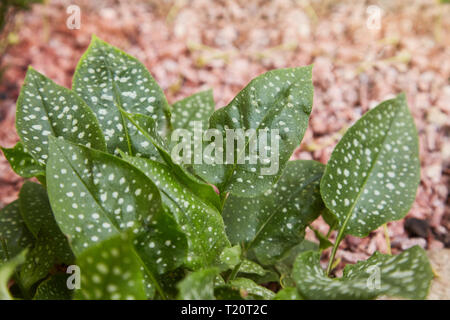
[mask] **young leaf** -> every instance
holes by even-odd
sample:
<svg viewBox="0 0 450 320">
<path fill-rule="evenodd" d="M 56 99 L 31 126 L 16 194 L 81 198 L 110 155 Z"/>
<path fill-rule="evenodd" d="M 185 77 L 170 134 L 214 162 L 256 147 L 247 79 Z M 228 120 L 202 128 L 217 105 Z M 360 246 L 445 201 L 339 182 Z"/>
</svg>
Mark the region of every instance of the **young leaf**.
<svg viewBox="0 0 450 320">
<path fill-rule="evenodd" d="M 197 197 L 173 172 L 169 167 L 161 163 L 147 159 L 125 156 L 125 159 L 144 173 L 160 188 L 163 202 L 167 205 L 177 222 L 185 233 L 187 237 L 189 249 L 186 263 L 189 268 L 196 269 L 208 266 L 218 262 L 220 254 L 224 248 L 229 246 L 229 242 L 226 236 L 223 221 L 221 216 L 217 209 L 207 204 Z"/>
<path fill-rule="evenodd" d="M 394 99 L 385 101 L 367 113 L 348 130 L 334 150 L 326 167 L 320 190 L 326 206 L 333 212 L 339 221 L 343 234 L 349 234 L 360 237 L 365 236 L 386 222 L 402 218 L 408 211 L 414 200 L 420 177 L 420 164 L 418 154 L 418 142 L 417 133 L 414 122 L 407 105 L 405 96 L 401 94 Z"/>
<path fill-rule="evenodd" d="M 319 252 L 308 251 L 299 255 L 294 265 L 293 276 L 301 295 L 308 299 L 373 299 L 380 295 L 384 295 L 414 299 L 424 299 L 427 294 L 433 274 L 424 250 L 419 247 L 415 246 L 396 256 L 385 255 L 377 252 L 366 261 L 346 266 L 343 277 L 338 279 L 332 279 L 327 277 L 319 262 L 320 258 Z"/>
<path fill-rule="evenodd" d="M 235 266 L 241 262 L 241 249 L 240 245 L 236 245 L 232 247 L 228 247 L 224 249 L 220 256 L 220 261 L 225 264 L 231 268 L 235 267 Z"/>
<path fill-rule="evenodd" d="M 70 141 L 82 144 L 100 150 L 105 150 L 105 142 L 96 118 L 94 114 L 84 102 L 83 100 L 70 90 L 56 84 L 51 80 L 31 68 L 29 68 L 17 102 L 16 125 L 17 131 L 23 144 L 30 153 L 40 164 L 45 165 L 48 157 L 48 142 L 49 136 L 62 137 Z"/>
<path fill-rule="evenodd" d="M 303 300 L 301 296 L 298 292 L 296 288 L 292 287 L 288 287 L 281 289 L 276 295 L 273 300 Z"/>
<path fill-rule="evenodd" d="M 184 259 L 186 248 L 186 240 L 184 235 L 178 228 L 175 221 L 164 211 L 158 189 L 144 174 L 126 162 L 114 156 L 95 150 L 69 143 L 60 139 L 52 139 L 50 143 L 50 156 L 47 168 L 48 189 L 50 202 L 62 231 L 69 237 L 73 250 L 77 256 L 90 247 L 115 235 L 123 233 L 130 229 L 136 236 L 136 248 L 149 271 L 162 273 L 171 270 L 179 266 Z"/>
<path fill-rule="evenodd" d="M 130 242 L 125 235 L 116 235 L 88 249 L 78 257 L 77 263 L 81 271 L 81 289 L 75 291 L 75 299 L 117 300 L 142 300 L 146 299 L 146 292 L 144 286 L 144 279 L 141 270 L 141 265 L 139 260 L 136 255 Z"/>
<path fill-rule="evenodd" d="M 13 298 L 10 293 L 8 287 L 8 283 L 10 279 L 14 273 L 17 267 L 25 261 L 26 250 L 9 260 L 8 262 L 0 263 L 0 300 L 12 300 Z"/>
<path fill-rule="evenodd" d="M 109 152 L 115 152 L 117 148 L 125 152 L 130 152 L 130 137 L 127 126 L 120 109 L 123 109 L 131 113 L 137 113 L 150 116 L 158 123 L 158 131 L 164 136 L 169 126 L 169 116 L 168 104 L 163 92 L 144 65 L 134 58 L 94 36 L 90 45 L 81 59 L 76 69 L 73 81 L 73 88 L 86 102 L 90 106 L 97 116 L 104 132 Z"/>
<path fill-rule="evenodd" d="M 216 277 L 219 271 L 215 268 L 211 268 L 209 269 L 201 269 L 190 274 L 178 284 L 179 292 L 178 299 L 183 300 L 215 300 L 214 291 L 214 285 Z"/>
<path fill-rule="evenodd" d="M 24 148 L 23 144 L 19 141 L 13 148 L 1 148 L 5 156 L 15 173 L 25 178 L 28 178 L 45 175 L 45 170 Z"/>
<path fill-rule="evenodd" d="M 214 99 L 212 90 L 207 90 L 192 95 L 188 97 L 173 104 L 172 115 L 172 127 L 175 129 L 183 128 L 181 129 L 187 129 L 192 132 L 195 130 L 192 126 L 192 121 L 200 121 L 203 123 L 203 127 L 206 128 L 208 123 L 208 120 L 214 111 L 215 107 Z"/>
<path fill-rule="evenodd" d="M 20 213 L 19 205 L 19 201 L 14 201 L 0 211 L 0 263 L 18 255 L 25 249 L 33 245 L 35 239 L 28 229 Z"/>
<path fill-rule="evenodd" d="M 277 180 L 295 148 L 300 144 L 307 126 L 310 113 L 312 108 L 313 90 L 311 75 L 313 68 L 309 67 L 282 69 L 270 71 L 252 80 L 233 100 L 229 105 L 214 112 L 209 121 L 209 129 L 217 129 L 222 136 L 224 143 L 224 154 L 230 157 L 230 162 L 223 164 L 203 164 L 194 166 L 196 173 L 207 181 L 217 186 L 221 192 L 230 191 L 237 195 L 248 197 L 258 195 L 270 188 L 273 183 Z M 239 147 L 234 142 L 231 150 L 226 149 L 226 134 L 231 129 L 245 130 L 254 129 L 245 140 L 244 147 Z M 246 160 L 249 147 L 251 141 L 263 140 L 262 131 L 266 131 L 268 142 L 264 149 L 261 143 L 256 143 L 256 150 L 259 156 L 259 160 L 255 165 Z M 262 154 L 266 154 L 267 162 L 261 159 Z M 272 148 L 269 157 L 266 151 Z M 278 149 L 274 145 L 278 143 Z"/>
<path fill-rule="evenodd" d="M 305 229 L 318 215 L 323 206 L 319 191 L 319 185 L 324 166 L 316 161 L 297 160 L 288 162 L 286 168 L 278 182 L 261 196 L 252 198 L 245 198 L 234 195 L 230 195 L 225 204 L 223 215 L 227 233 L 232 244 L 243 243 L 246 250 L 251 249 L 262 264 L 270 264 L 281 258 L 288 250 L 303 240 L 303 236 Z"/>
<path fill-rule="evenodd" d="M 237 278 L 234 280 L 230 280 L 230 284 L 231 287 L 240 291 L 241 295 L 244 299 L 258 299 L 269 300 L 274 299 L 275 293 L 268 289 L 264 287 L 260 286 L 251 280 L 246 278 Z"/>
<path fill-rule="evenodd" d="M 68 289 L 67 285 L 67 281 L 68 275 L 63 273 L 59 273 L 52 276 L 41 283 L 39 285 L 36 290 L 33 300 L 71 300 L 72 296 L 72 291 Z"/>
<path fill-rule="evenodd" d="M 47 276 L 51 268 L 58 264 L 70 264 L 75 260 L 66 237 L 63 235 L 56 222 L 51 209 L 46 191 L 41 185 L 27 181 L 22 187 L 19 196 L 19 201 L 20 211 L 24 221 L 28 228 L 35 237 L 36 241 L 33 247 L 28 254 L 25 262 L 20 271 L 20 280 L 26 289 L 30 288 L 34 283 Z"/>
</svg>

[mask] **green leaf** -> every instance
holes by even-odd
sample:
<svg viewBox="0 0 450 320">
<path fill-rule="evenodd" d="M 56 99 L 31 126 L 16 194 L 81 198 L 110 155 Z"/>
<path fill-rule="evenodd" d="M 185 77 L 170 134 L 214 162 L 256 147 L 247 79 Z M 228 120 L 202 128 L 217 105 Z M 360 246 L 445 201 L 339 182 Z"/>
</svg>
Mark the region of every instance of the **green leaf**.
<svg viewBox="0 0 450 320">
<path fill-rule="evenodd" d="M 7 262 L 0 263 L 0 300 L 12 300 L 13 298 L 10 293 L 8 287 L 8 283 L 10 279 L 13 275 L 17 267 L 25 261 L 26 250 L 22 252 Z"/>
<path fill-rule="evenodd" d="M 178 299 L 183 300 L 215 300 L 214 291 L 214 283 L 219 271 L 217 268 L 212 268 L 208 269 L 201 269 L 190 274 L 178 284 L 179 292 Z"/>
<path fill-rule="evenodd" d="M 5 156 L 15 173 L 25 178 L 28 178 L 45 175 L 45 170 L 25 149 L 22 143 L 20 141 L 12 148 L 1 148 Z"/>
<path fill-rule="evenodd" d="M 152 272 L 162 273 L 178 267 L 184 259 L 186 250 L 186 239 L 183 233 L 178 228 L 175 221 L 166 213 L 162 205 L 159 191 L 152 181 L 141 172 L 126 162 L 114 156 L 95 150 L 80 146 L 58 139 L 51 139 L 50 146 L 50 156 L 47 168 L 48 189 L 50 201 L 60 228 L 70 239 L 73 250 L 77 256 L 90 247 L 113 236 L 132 230 L 136 237 L 136 248 L 147 268 Z"/>
<path fill-rule="evenodd" d="M 418 153 L 418 138 L 413 118 L 410 113 L 407 105 L 405 96 L 401 94 L 394 99 L 385 101 L 367 113 L 349 129 L 335 148 L 327 165 L 321 184 L 321 194 L 326 205 L 335 215 L 339 221 L 340 227 L 345 233 L 360 237 L 365 236 L 386 222 L 400 219 L 407 213 L 415 198 L 416 192 L 420 179 L 420 163 Z"/>
<path fill-rule="evenodd" d="M 269 300 L 274 299 L 275 293 L 268 289 L 257 284 L 253 281 L 249 279 L 245 278 L 236 278 L 235 280 L 231 280 L 230 283 L 231 287 L 240 291 L 241 295 L 244 299 L 248 299 L 252 300 L 257 299 Z"/>
<path fill-rule="evenodd" d="M 164 136 L 168 129 L 170 116 L 167 101 L 163 92 L 144 65 L 135 58 L 93 36 L 90 46 L 81 59 L 76 69 L 73 81 L 73 88 L 86 102 L 90 106 L 97 116 L 104 133 L 109 152 L 115 152 L 117 148 L 125 152 L 131 152 L 130 135 L 127 124 L 120 110 L 123 109 L 131 113 L 138 113 L 152 117 L 157 123 L 159 132 Z"/>
<path fill-rule="evenodd" d="M 228 247 L 224 249 L 220 256 L 220 261 L 225 264 L 231 268 L 235 267 L 235 266 L 241 262 L 241 249 L 240 245 L 236 245 L 232 247 Z"/>
<path fill-rule="evenodd" d="M 21 215 L 18 201 L 14 201 L 0 211 L 0 262 L 5 261 L 5 262 L 21 253 L 25 249 L 33 245 L 35 239 L 28 229 Z"/>
<path fill-rule="evenodd" d="M 71 300 L 72 296 L 72 291 L 68 289 L 67 285 L 67 281 L 68 275 L 63 273 L 59 273 L 52 276 L 44 281 L 37 287 L 35 295 L 32 300 Z"/>
<path fill-rule="evenodd" d="M 192 132 L 194 132 L 193 121 L 199 121 L 203 123 L 203 127 L 206 128 L 209 119 L 215 108 L 214 98 L 212 90 L 207 90 L 192 95 L 173 104 L 172 115 L 172 125 L 174 129 L 187 129 Z"/>
<path fill-rule="evenodd" d="M 226 236 L 222 217 L 215 207 L 213 207 L 204 202 L 198 197 L 173 172 L 170 167 L 158 162 L 147 159 L 133 157 L 129 157 L 124 155 L 126 160 L 144 173 L 160 188 L 163 203 L 168 206 L 175 219 L 187 236 L 189 249 L 186 263 L 189 268 L 196 269 L 212 265 L 219 262 L 219 256 L 223 249 L 229 246 L 229 242 Z"/>
<path fill-rule="evenodd" d="M 180 182 L 184 184 L 186 188 L 190 189 L 194 194 L 204 201 L 211 204 L 221 211 L 222 205 L 219 196 L 214 190 L 212 186 L 201 181 L 191 174 L 184 168 L 173 161 L 168 151 L 168 148 L 161 137 L 156 131 L 156 125 L 152 118 L 138 114 L 131 114 L 126 112 L 122 112 L 124 116 L 128 119 L 145 138 L 148 146 L 150 146 L 158 152 L 160 157 L 166 165 L 170 167 L 171 170 Z M 126 158 L 126 154 L 122 152 L 122 157 Z M 157 159 L 149 157 L 153 160 Z"/>
<path fill-rule="evenodd" d="M 286 287 L 277 292 L 276 297 L 275 295 L 274 300 L 304 300 L 298 292 L 296 288 L 292 287 Z"/>
<path fill-rule="evenodd" d="M 214 112 L 209 121 L 209 129 L 218 129 L 218 133 L 223 139 L 224 158 L 223 164 L 205 164 L 194 165 L 197 174 L 208 182 L 217 186 L 221 192 L 230 191 L 237 195 L 248 197 L 258 195 L 270 188 L 280 175 L 295 148 L 300 144 L 307 126 L 312 107 L 313 89 L 311 77 L 312 66 L 297 68 L 273 70 L 259 76 L 251 81 L 232 101 L 229 105 Z M 229 129 L 255 130 L 245 138 L 243 134 L 236 133 L 246 139 L 244 144 L 238 148 L 234 142 L 232 150 L 226 150 L 226 134 Z M 247 150 L 254 145 L 251 141 L 263 140 L 262 130 L 267 132 L 266 149 L 259 142 L 255 148 L 259 156 L 254 159 L 247 154 Z M 254 165 L 245 159 L 258 160 Z M 267 164 L 262 158 L 262 154 L 266 154 Z M 226 155 L 230 156 L 229 162 L 225 161 Z M 275 148 L 278 142 L 279 148 Z M 266 153 L 269 148 L 271 152 Z"/>
<path fill-rule="evenodd" d="M 62 264 L 70 264 L 74 261 L 74 257 L 66 237 L 63 235 L 56 222 L 52 212 L 46 191 L 41 185 L 27 181 L 23 185 L 19 195 L 19 201 L 20 211 L 24 221 L 28 228 L 35 237 L 36 241 L 33 247 L 27 255 L 26 261 L 21 268 L 20 273 L 20 280 L 25 289 L 29 289 L 33 284 L 47 276 L 49 272 L 55 265 Z"/>
<path fill-rule="evenodd" d="M 235 195 L 230 195 L 225 204 L 223 215 L 227 233 L 232 244 L 243 243 L 246 250 L 251 249 L 262 264 L 270 264 L 281 258 L 288 250 L 303 240 L 305 228 L 316 219 L 323 206 L 319 191 L 319 183 L 325 166 L 315 161 L 298 160 L 288 162 L 287 166 L 280 179 L 274 186 L 259 197 L 249 198 L 240 197 Z"/>
<path fill-rule="evenodd" d="M 334 230 L 339 227 L 339 222 L 335 215 L 328 209 L 326 207 L 323 211 L 322 209 L 321 215 L 324 220 L 329 226 L 332 230 Z"/>
<path fill-rule="evenodd" d="M 62 137 L 70 141 L 82 144 L 100 150 L 105 150 L 105 142 L 97 120 L 94 114 L 84 102 L 83 100 L 70 90 L 56 84 L 51 80 L 31 68 L 29 68 L 17 102 L 16 124 L 16 128 L 23 144 L 30 153 L 40 164 L 45 165 L 48 157 L 48 142 L 49 136 Z"/>
<path fill-rule="evenodd" d="M 325 235 L 324 235 L 319 231 L 317 229 L 311 228 L 313 231 L 316 237 L 319 241 L 319 248 L 320 250 L 324 250 L 328 248 L 333 246 L 333 245 Z"/>
<path fill-rule="evenodd" d="M 266 275 L 267 271 L 262 267 L 258 264 L 250 260 L 243 260 L 241 265 L 239 269 L 239 273 L 252 274 L 260 276 L 262 276 Z"/>
<path fill-rule="evenodd" d="M 366 261 L 346 266 L 343 277 L 338 279 L 328 278 L 320 265 L 320 253 L 309 251 L 299 255 L 294 265 L 293 276 L 301 295 L 308 299 L 373 299 L 380 295 L 384 295 L 414 299 L 424 299 L 427 295 L 433 275 L 430 264 L 426 256 L 426 252 L 419 247 L 415 246 L 396 256 L 385 255 L 377 252 Z"/>
<path fill-rule="evenodd" d="M 81 289 L 75 291 L 75 299 L 89 300 L 93 299 L 100 300 L 143 300 L 147 298 L 144 286 L 144 278 L 141 271 L 141 264 L 134 250 L 132 245 L 125 234 L 115 236 L 89 248 L 77 258 L 77 262 L 81 272 Z"/>
</svg>

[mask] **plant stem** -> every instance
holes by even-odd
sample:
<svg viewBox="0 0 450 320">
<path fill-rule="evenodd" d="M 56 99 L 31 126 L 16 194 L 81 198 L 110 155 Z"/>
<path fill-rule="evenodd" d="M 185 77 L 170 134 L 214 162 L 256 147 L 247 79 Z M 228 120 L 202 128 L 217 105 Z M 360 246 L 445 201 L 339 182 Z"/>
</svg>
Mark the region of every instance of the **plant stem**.
<svg viewBox="0 0 450 320">
<path fill-rule="evenodd" d="M 220 194 L 221 207 L 223 211 L 223 209 L 225 204 L 225 202 L 228 196 L 228 192 L 223 192 L 221 193 Z"/>
<path fill-rule="evenodd" d="M 242 263 L 240 263 L 236 265 L 232 271 L 229 277 L 228 278 L 227 282 L 228 282 L 235 279 L 237 274 L 238 274 L 240 267 Z"/>
<path fill-rule="evenodd" d="M 387 247 L 387 253 L 390 255 L 392 255 L 390 239 L 388 229 L 387 224 L 386 222 L 383 226 L 385 238 L 386 243 Z"/>
<path fill-rule="evenodd" d="M 341 242 L 344 235 L 345 226 L 343 226 L 339 231 L 339 232 L 333 247 L 329 262 L 327 268 L 326 273 L 328 276 L 332 269 L 334 259 L 338 248 L 340 243 Z"/>
</svg>

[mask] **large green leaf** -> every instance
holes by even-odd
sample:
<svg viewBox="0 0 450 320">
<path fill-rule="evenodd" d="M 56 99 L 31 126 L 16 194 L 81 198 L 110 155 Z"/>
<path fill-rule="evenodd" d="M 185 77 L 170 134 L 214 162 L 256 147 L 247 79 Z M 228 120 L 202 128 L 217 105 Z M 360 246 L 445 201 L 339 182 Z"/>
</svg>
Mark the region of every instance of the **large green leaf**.
<svg viewBox="0 0 450 320">
<path fill-rule="evenodd" d="M 276 297 L 275 295 L 274 300 L 303 300 L 297 289 L 293 287 L 286 287 L 277 292 Z"/>
<path fill-rule="evenodd" d="M 214 112 L 209 121 L 209 129 L 218 129 L 218 134 L 223 136 L 223 164 L 199 164 L 194 166 L 196 173 L 207 181 L 217 186 L 221 192 L 228 191 L 240 196 L 253 196 L 258 195 L 270 188 L 280 175 L 295 148 L 300 144 L 307 126 L 312 107 L 313 91 L 311 76 L 312 67 L 308 66 L 300 68 L 282 69 L 270 71 L 252 80 L 232 101 L 229 105 Z M 226 136 L 230 129 L 237 129 L 236 134 L 246 139 L 243 145 L 233 143 L 233 148 L 226 149 Z M 264 140 L 262 132 L 267 132 L 265 148 L 260 142 L 253 145 L 252 141 Z M 246 131 L 250 129 L 254 130 L 245 138 L 240 129 Z M 267 161 L 263 161 L 261 156 L 267 154 Z M 204 155 L 203 160 L 211 158 L 212 155 Z M 253 151 L 257 151 L 258 155 L 255 160 Z M 225 161 L 228 155 L 230 162 Z"/>
<path fill-rule="evenodd" d="M 39 285 L 36 290 L 33 300 L 71 300 L 72 296 L 72 291 L 68 289 L 67 284 L 68 275 L 63 273 L 59 273 L 54 275 L 53 275 L 41 283 Z"/>
<path fill-rule="evenodd" d="M 323 206 L 319 191 L 319 184 L 325 166 L 315 161 L 297 160 L 288 162 L 286 168 L 278 182 L 261 196 L 250 198 L 239 197 L 232 194 L 226 201 L 223 213 L 226 230 L 230 240 L 234 244 L 243 243 L 247 250 L 251 249 L 262 264 L 270 264 L 281 258 L 288 250 L 302 241 L 305 229 L 310 223 L 316 219 Z"/>
<path fill-rule="evenodd" d="M 28 228 L 35 237 L 36 241 L 33 247 L 27 255 L 26 261 L 21 268 L 20 273 L 20 280 L 23 286 L 27 289 L 39 280 L 47 276 L 50 270 L 57 264 L 70 264 L 74 261 L 74 257 L 66 237 L 63 235 L 56 222 L 52 212 L 46 191 L 41 185 L 27 181 L 23 186 L 19 195 L 19 201 L 20 211 L 24 221 Z"/>
<path fill-rule="evenodd" d="M 12 300 L 13 298 L 10 293 L 8 288 L 8 284 L 10 279 L 13 275 L 17 267 L 25 261 L 25 257 L 26 251 L 24 251 L 7 262 L 0 263 L 0 300 Z"/>
<path fill-rule="evenodd" d="M 32 246 L 35 240 L 33 236 L 28 229 L 21 215 L 18 201 L 14 201 L 0 211 L 0 262 L 6 261 L 10 258 L 15 257 L 25 249 Z"/>
<path fill-rule="evenodd" d="M 393 99 L 385 101 L 367 113 L 349 129 L 335 148 L 327 165 L 321 184 L 321 193 L 326 205 L 336 216 L 344 233 L 362 237 L 386 222 L 402 218 L 408 211 L 414 200 L 420 179 L 420 167 L 417 132 L 406 102 L 406 97 L 402 94 Z"/>
<path fill-rule="evenodd" d="M 141 172 L 128 163 L 114 156 L 58 139 L 51 139 L 50 148 L 50 156 L 47 168 L 48 189 L 50 202 L 62 231 L 69 237 L 73 250 L 77 256 L 90 247 L 115 235 L 131 230 L 136 236 L 135 240 L 136 248 L 147 268 L 152 272 L 162 273 L 175 268 L 181 264 L 185 256 L 186 248 L 186 239 L 174 220 L 165 211 L 162 205 L 159 191 L 152 181 Z"/>
<path fill-rule="evenodd" d="M 192 95 L 173 104 L 172 115 L 172 125 L 173 129 L 187 129 L 192 132 L 194 132 L 193 121 L 197 121 L 202 122 L 204 128 L 207 126 L 209 118 L 214 111 L 215 106 L 213 94 L 212 90 L 207 90 Z"/>
<path fill-rule="evenodd" d="M 415 246 L 396 256 L 385 255 L 377 252 L 366 261 L 360 262 L 354 265 L 347 265 L 342 278 L 334 279 L 327 277 L 320 265 L 320 253 L 308 251 L 299 255 L 294 265 L 293 276 L 301 295 L 308 299 L 373 299 L 380 295 L 384 295 L 414 299 L 424 299 L 427 295 L 433 274 L 425 252 L 421 247 Z"/>
<path fill-rule="evenodd" d="M 178 223 L 187 236 L 189 249 L 186 264 L 191 268 L 196 269 L 208 266 L 218 262 L 220 254 L 225 247 L 230 246 L 226 236 L 222 217 L 216 208 L 202 201 L 178 176 L 174 174 L 170 167 L 158 162 L 147 159 L 133 157 L 129 157 L 124 155 L 126 160 L 144 173 L 160 188 L 163 202 L 167 205 Z"/>
<path fill-rule="evenodd" d="M 41 164 L 45 164 L 48 157 L 48 142 L 49 136 L 63 137 L 67 140 L 85 145 L 100 150 L 105 150 L 105 142 L 97 120 L 94 114 L 84 102 L 83 100 L 70 90 L 56 84 L 51 80 L 31 68 L 29 68 L 17 102 L 16 125 L 17 131 L 25 147 L 36 160 Z"/>
<path fill-rule="evenodd" d="M 190 274 L 178 284 L 179 292 L 178 299 L 183 300 L 215 300 L 214 291 L 214 285 L 215 279 L 218 274 L 218 269 L 214 268 L 208 269 L 201 269 Z"/>
<path fill-rule="evenodd" d="M 28 178 L 45 175 L 45 170 L 25 149 L 22 143 L 20 141 L 12 148 L 1 148 L 5 156 L 15 173 L 23 177 Z"/>
<path fill-rule="evenodd" d="M 222 208 L 220 198 L 211 185 L 209 185 L 201 181 L 190 173 L 182 166 L 173 161 L 168 151 L 168 147 L 156 130 L 156 125 L 153 119 L 147 116 L 136 114 L 132 114 L 125 112 L 121 112 L 144 137 L 147 145 L 157 151 L 162 162 L 166 164 L 181 183 L 183 183 L 185 188 L 189 189 L 197 196 L 204 201 L 213 205 L 220 211 Z M 122 156 L 127 156 L 122 151 Z M 149 157 L 153 160 L 157 159 Z"/>
<path fill-rule="evenodd" d="M 127 123 L 119 110 L 123 109 L 132 113 L 138 113 L 152 117 L 158 123 L 158 130 L 164 137 L 169 125 L 169 113 L 168 104 L 163 92 L 144 65 L 134 58 L 94 36 L 90 45 L 81 59 L 76 69 L 73 81 L 73 88 L 95 112 L 103 129 L 109 152 L 115 152 L 117 148 L 125 152 L 132 152 L 131 141 L 135 135 L 130 134 Z"/>
<path fill-rule="evenodd" d="M 75 299 L 100 300 L 142 300 L 146 299 L 146 292 L 144 286 L 144 278 L 141 269 L 141 264 L 133 249 L 133 247 L 126 235 L 117 235 L 109 239 L 104 241 L 88 249 L 78 257 L 77 263 L 81 271 L 81 289 L 75 291 Z"/>
</svg>

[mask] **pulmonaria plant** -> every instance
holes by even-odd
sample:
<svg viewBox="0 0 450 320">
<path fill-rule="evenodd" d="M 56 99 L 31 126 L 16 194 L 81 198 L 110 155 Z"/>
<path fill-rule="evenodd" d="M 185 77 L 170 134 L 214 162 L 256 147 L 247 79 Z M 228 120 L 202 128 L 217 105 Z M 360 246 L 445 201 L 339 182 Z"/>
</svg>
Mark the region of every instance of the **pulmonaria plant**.
<svg viewBox="0 0 450 320">
<path fill-rule="evenodd" d="M 346 266 L 342 278 L 333 278 L 334 258 L 339 245 L 346 235 L 362 237 L 386 223 L 404 217 L 414 200 L 419 178 L 418 137 L 404 94 L 384 102 L 368 112 L 347 131 L 336 147 L 327 166 L 315 161 L 288 160 L 304 136 L 312 106 L 313 90 L 310 67 L 274 70 L 254 78 L 226 107 L 214 111 L 213 91 L 204 91 L 170 105 L 152 76 L 138 60 L 94 37 L 75 72 L 72 91 L 60 86 L 33 69 L 29 69 L 17 103 L 16 127 L 21 140 L 14 148 L 2 150 L 16 173 L 25 178 L 36 178 L 41 183 L 25 182 L 16 201 L 6 206 L 0 213 L 0 299 L 366 299 L 386 295 L 417 299 L 425 298 L 433 275 L 424 250 L 414 247 L 394 256 L 377 252 L 366 261 Z M 224 163 L 199 162 L 181 163 L 174 158 L 177 141 L 172 140 L 177 129 L 194 136 L 194 142 L 178 150 L 184 159 L 210 153 L 205 159 L 215 159 L 220 155 L 229 157 Z M 334 244 L 315 229 L 320 245 L 304 240 L 305 231 L 321 215 L 338 235 Z M 320 265 L 321 251 L 333 245 L 327 271 Z M 269 144 L 253 143 L 260 132 L 275 134 Z M 201 123 L 210 134 L 200 142 L 193 121 Z M 252 162 L 252 156 L 276 150 L 278 157 Z M 231 131 L 244 134 L 245 140 L 227 140 Z M 265 168 L 272 165 L 279 170 L 272 174 L 263 174 Z M 263 285 L 278 282 L 276 293 Z M 215 142 L 208 148 L 204 141 Z"/>
</svg>

